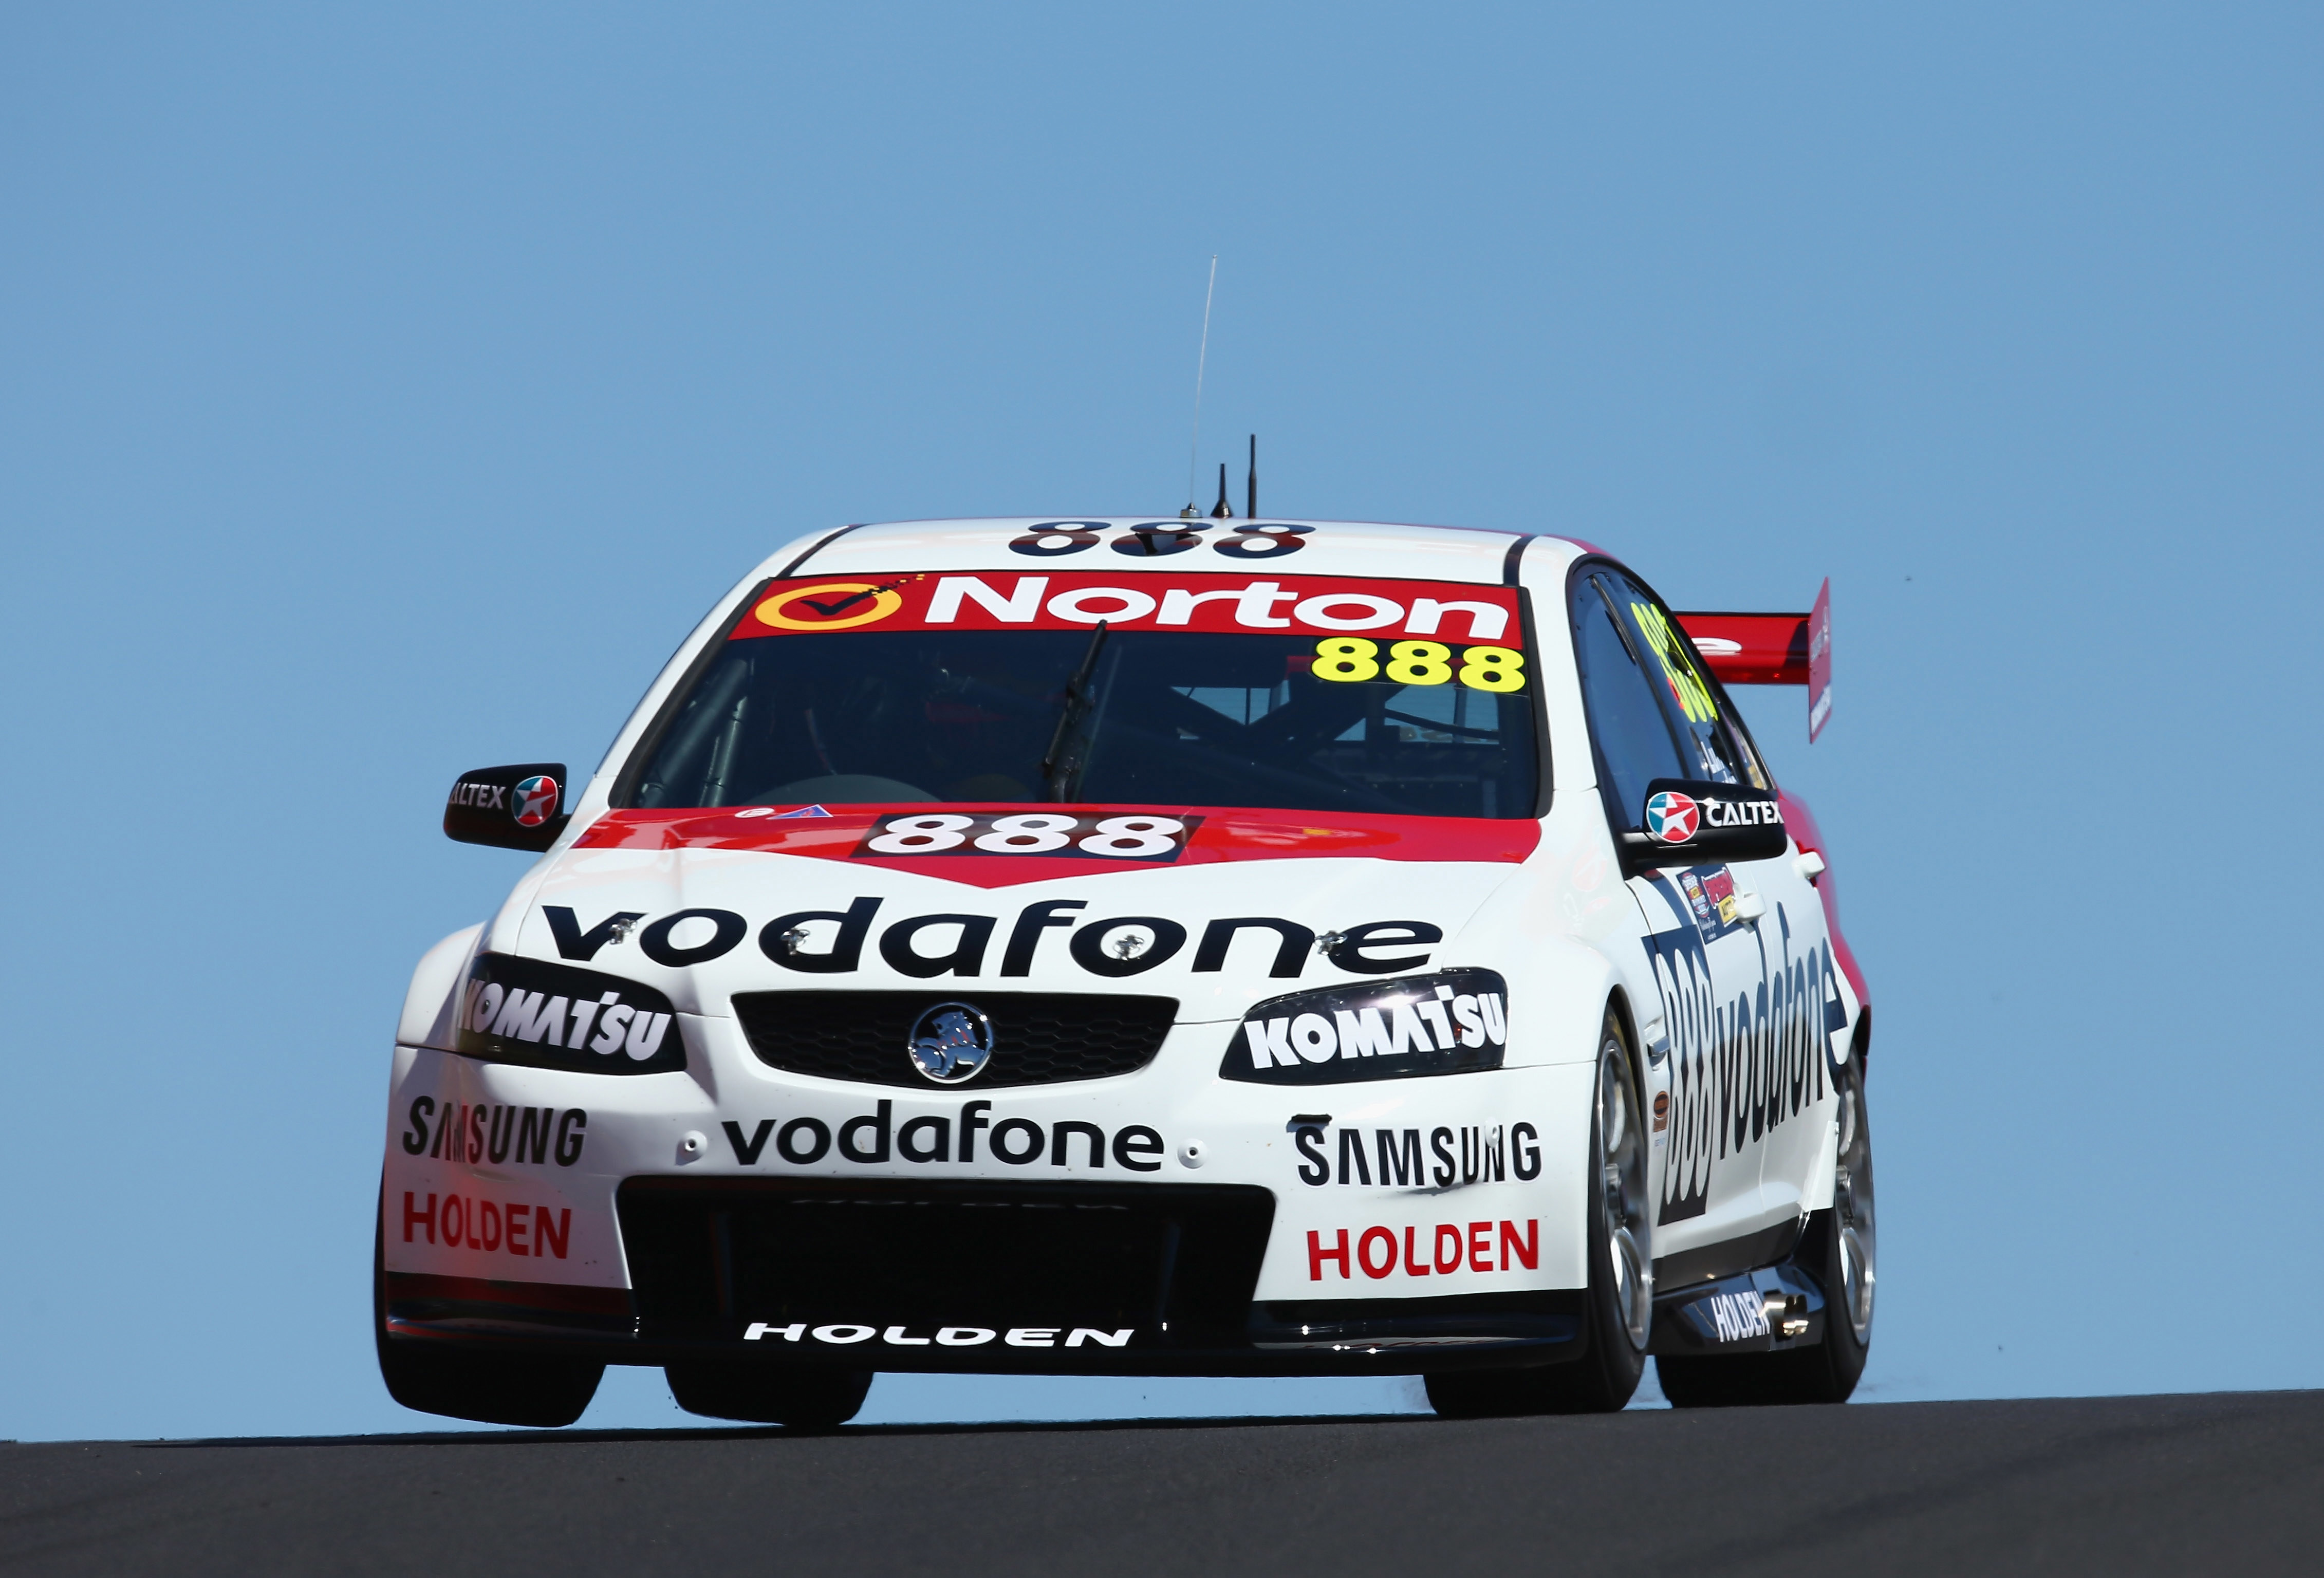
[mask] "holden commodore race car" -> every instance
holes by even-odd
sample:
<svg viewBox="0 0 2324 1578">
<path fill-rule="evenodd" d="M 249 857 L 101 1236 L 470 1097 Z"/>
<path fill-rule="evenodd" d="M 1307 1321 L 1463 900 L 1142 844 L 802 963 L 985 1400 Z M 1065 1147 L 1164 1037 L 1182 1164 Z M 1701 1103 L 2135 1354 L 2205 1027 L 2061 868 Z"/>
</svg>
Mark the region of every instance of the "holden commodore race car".
<svg viewBox="0 0 2324 1578">
<path fill-rule="evenodd" d="M 1423 1376 L 1434 1407 L 1452 1416 L 1615 1409 L 1653 1358 L 1675 1405 L 1845 1399 L 1866 1362 L 1877 1241 L 1865 1088 L 1868 995 L 1837 927 L 1821 837 L 1804 807 L 1779 791 L 1724 682 L 1813 683 L 1813 724 L 1828 710 L 1828 616 L 1675 614 L 1623 564 L 1582 540 L 1490 530 L 1234 520 L 961 521 L 855 526 L 788 544 L 739 582 L 677 651 L 586 786 L 545 761 L 463 774 L 445 810 L 452 837 L 540 854 L 497 913 L 429 950 L 412 976 L 393 1054 L 375 1262 L 374 1335 L 388 1390 L 411 1408 L 518 1425 L 576 1419 L 609 1363 L 659 1366 L 684 1409 L 722 1418 L 828 1426 L 854 1415 L 876 1371 Z"/>
</svg>

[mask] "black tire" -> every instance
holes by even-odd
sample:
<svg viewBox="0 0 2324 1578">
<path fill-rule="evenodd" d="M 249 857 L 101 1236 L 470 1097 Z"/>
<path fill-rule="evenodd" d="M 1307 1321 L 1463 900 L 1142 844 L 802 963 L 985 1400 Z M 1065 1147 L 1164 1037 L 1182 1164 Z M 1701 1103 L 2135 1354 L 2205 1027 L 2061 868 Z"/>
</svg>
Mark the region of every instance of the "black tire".
<svg viewBox="0 0 2324 1578">
<path fill-rule="evenodd" d="M 1784 1352 L 1720 1357 L 1657 1356 L 1657 1380 L 1667 1400 L 1675 1407 L 1842 1404 L 1852 1395 L 1868 1359 L 1877 1249 L 1872 1162 L 1863 1077 L 1863 1047 L 1859 1045 L 1836 1078 L 1841 1099 L 1842 1147 L 1836 1171 L 1833 1208 L 1817 1214 L 1794 1260 L 1816 1277 L 1826 1291 L 1823 1339 L 1812 1347 Z"/>
<path fill-rule="evenodd" d="M 665 1377 L 680 1408 L 710 1417 L 781 1425 L 802 1429 L 829 1429 L 847 1422 L 861 1409 L 873 1379 L 872 1372 L 825 1367 L 775 1363 L 706 1361 L 665 1366 Z"/>
<path fill-rule="evenodd" d="M 602 1379 L 604 1365 L 493 1352 L 437 1347 L 410 1341 L 392 1341 L 386 1333 L 383 1233 L 375 1213 L 374 1230 L 374 1320 L 375 1348 L 382 1378 L 392 1398 L 406 1408 L 447 1417 L 509 1426 L 558 1427 L 572 1425 L 584 1413 Z"/>
<path fill-rule="evenodd" d="M 1591 1122 L 1588 1202 L 1590 1282 L 1586 1293 L 1582 1353 L 1561 1363 L 1518 1370 L 1476 1370 L 1428 1374 L 1425 1379 L 1429 1401 L 1439 1415 L 1453 1418 L 1618 1411 L 1627 1405 L 1643 1376 L 1651 1306 L 1650 1259 L 1637 1245 L 1632 1230 L 1646 1223 L 1646 1173 L 1639 1088 L 1620 1020 L 1609 1011 L 1601 1039 L 1598 1088 Z M 1610 1132 L 1616 1153 L 1609 1167 L 1607 1148 Z"/>
</svg>

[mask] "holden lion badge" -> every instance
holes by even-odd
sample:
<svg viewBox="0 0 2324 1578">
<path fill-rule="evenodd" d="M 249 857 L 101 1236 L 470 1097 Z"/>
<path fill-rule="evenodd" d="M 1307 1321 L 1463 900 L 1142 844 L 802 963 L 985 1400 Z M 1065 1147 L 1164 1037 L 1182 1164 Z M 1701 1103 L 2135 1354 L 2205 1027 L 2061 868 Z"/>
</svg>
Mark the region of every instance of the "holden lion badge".
<svg viewBox="0 0 2324 1578">
<path fill-rule="evenodd" d="M 518 783 L 512 790 L 514 820 L 521 826 L 530 827 L 541 826 L 555 815 L 558 806 L 559 787 L 553 778 L 544 775 L 535 775 Z"/>
<path fill-rule="evenodd" d="M 939 1084 L 963 1084 L 978 1075 L 990 1060 L 995 1041 L 990 1020 L 973 1005 L 954 1001 L 936 1004 L 922 1012 L 912 1028 L 907 1049 L 912 1063 L 926 1078 Z"/>
<path fill-rule="evenodd" d="M 1694 836 L 1700 817 L 1698 802 L 1687 795 L 1670 791 L 1663 791 L 1651 796 L 1646 803 L 1646 831 L 1652 836 L 1668 844 L 1683 843 Z"/>
</svg>

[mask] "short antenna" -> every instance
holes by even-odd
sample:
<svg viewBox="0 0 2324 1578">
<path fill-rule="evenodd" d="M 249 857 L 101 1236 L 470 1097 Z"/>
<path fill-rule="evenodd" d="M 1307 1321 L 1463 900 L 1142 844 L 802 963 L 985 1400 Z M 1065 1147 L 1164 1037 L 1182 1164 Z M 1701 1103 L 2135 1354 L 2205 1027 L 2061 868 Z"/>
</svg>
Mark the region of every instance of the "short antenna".
<svg viewBox="0 0 2324 1578">
<path fill-rule="evenodd" d="M 1199 450 L 1200 410 L 1207 347 L 1207 336 L 1215 284 L 1217 255 L 1213 254 L 1211 260 L 1198 358 L 1197 376 L 1194 395 L 1193 436 L 1190 440 L 1189 475 L 1186 503 L 1181 513 L 1181 518 L 1199 518 L 1201 513 L 1194 503 Z"/>
<path fill-rule="evenodd" d="M 1219 467 L 1219 493 L 1216 503 L 1210 515 L 1215 519 L 1232 519 L 1232 512 L 1228 499 L 1227 465 L 1221 461 Z"/>
<path fill-rule="evenodd" d="M 1245 515 L 1246 520 L 1255 520 L 1257 516 L 1256 437 L 1253 433 L 1250 438 L 1250 459 L 1247 478 L 1247 504 Z"/>
</svg>

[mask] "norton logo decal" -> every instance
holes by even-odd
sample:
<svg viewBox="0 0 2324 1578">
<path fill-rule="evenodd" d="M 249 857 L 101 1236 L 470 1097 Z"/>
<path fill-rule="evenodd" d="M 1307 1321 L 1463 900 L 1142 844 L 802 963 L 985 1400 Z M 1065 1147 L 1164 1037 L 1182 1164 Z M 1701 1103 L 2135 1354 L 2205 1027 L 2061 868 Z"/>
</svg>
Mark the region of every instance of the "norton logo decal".
<svg viewBox="0 0 2324 1578">
<path fill-rule="evenodd" d="M 1221 973 L 1240 937 L 1244 956 L 1253 964 L 1271 954 L 1270 978 L 1296 978 L 1318 951 L 1335 967 L 1352 975 L 1383 975 L 1422 967 L 1444 932 L 1433 923 L 1413 920 L 1376 921 L 1347 927 L 1319 937 L 1314 929 L 1286 918 L 1259 916 L 1211 919 L 1195 940 L 1185 923 L 1157 916 L 1122 916 L 1084 920 L 1088 900 L 1047 900 L 1026 905 L 1001 937 L 1000 918 L 956 912 L 898 918 L 880 931 L 875 950 L 888 969 L 914 979 L 980 975 L 998 941 L 1000 977 L 1028 976 L 1047 931 L 1066 930 L 1065 952 L 1082 971 L 1117 979 L 1153 970 L 1192 948 L 1192 973 Z M 586 930 L 569 907 L 543 907 L 552 937 L 563 958 L 586 960 L 635 931 L 638 947 L 652 963 L 673 969 L 705 964 L 731 953 L 752 934 L 752 923 L 742 914 L 720 909 L 687 909 L 647 921 L 644 912 L 620 911 Z M 884 898 L 858 896 L 843 910 L 797 911 L 775 918 L 756 929 L 758 948 L 772 964 L 800 973 L 844 974 L 859 971 Z M 635 991 L 619 979 L 588 974 L 586 982 Z M 556 1044 L 575 1047 L 585 1030 L 577 1029 Z M 567 971 L 578 983 L 586 973 Z M 655 1008 L 669 1007 L 656 993 Z"/>
<path fill-rule="evenodd" d="M 541 826 L 556 814 L 559 787 L 555 779 L 545 775 L 537 775 L 527 779 L 515 785 L 512 792 L 515 798 L 514 818 L 518 825 L 529 827 Z"/>
<path fill-rule="evenodd" d="M 902 581 L 881 584 L 861 582 L 830 582 L 788 588 L 777 592 L 761 601 L 753 611 L 753 619 L 774 630 L 804 632 L 847 630 L 875 623 L 895 614 L 904 604 L 896 588 Z"/>
<path fill-rule="evenodd" d="M 1646 805 L 1646 831 L 1653 836 L 1665 843 L 1683 843 L 1693 838 L 1697 830 L 1700 810 L 1697 801 L 1687 795 L 1664 790 L 1650 797 Z"/>
<path fill-rule="evenodd" d="M 961 1084 L 973 1078 L 989 1062 L 995 1044 L 991 1020 L 975 1006 L 960 1001 L 936 1004 L 923 1012 L 911 1031 L 907 1048 L 914 1066 L 927 1079 L 939 1084 Z"/>
<path fill-rule="evenodd" d="M 1501 586 L 1347 577 L 1306 577 L 1250 580 L 1213 574 L 941 575 L 917 572 L 883 581 L 826 581 L 779 586 L 737 624 L 731 640 L 856 630 L 1086 630 L 1102 621 L 1114 629 L 1182 629 L 1198 634 L 1269 631 L 1325 637 L 1380 632 L 1469 646 L 1501 644 L 1520 628 L 1515 590 Z"/>
</svg>

